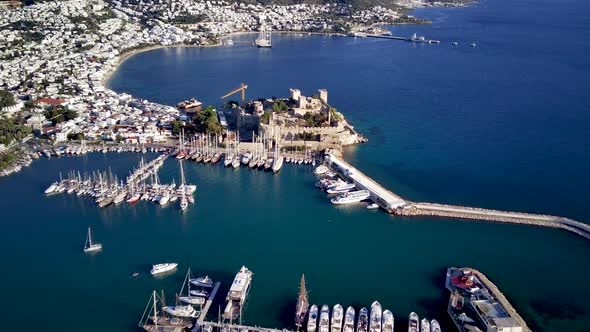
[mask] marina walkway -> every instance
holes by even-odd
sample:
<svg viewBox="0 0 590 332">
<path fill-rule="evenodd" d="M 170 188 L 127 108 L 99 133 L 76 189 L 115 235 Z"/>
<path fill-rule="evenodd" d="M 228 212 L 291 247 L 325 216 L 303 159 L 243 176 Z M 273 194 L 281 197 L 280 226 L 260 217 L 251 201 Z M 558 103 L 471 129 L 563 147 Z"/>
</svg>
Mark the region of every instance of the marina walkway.
<svg viewBox="0 0 590 332">
<path fill-rule="evenodd" d="M 216 329 L 219 331 L 224 331 L 228 332 L 233 331 L 264 332 L 295 332 L 290 330 L 285 329 L 281 329 L 267 328 L 255 326 L 250 326 L 234 324 L 213 322 L 209 321 L 203 321 L 196 324 L 192 331 L 194 332 L 209 331 Z"/>
<path fill-rule="evenodd" d="M 202 324 L 210 308 L 218 290 L 221 284 L 221 282 L 216 282 L 213 289 L 208 298 L 206 303 L 201 312 L 197 321 L 197 324 Z"/>
</svg>

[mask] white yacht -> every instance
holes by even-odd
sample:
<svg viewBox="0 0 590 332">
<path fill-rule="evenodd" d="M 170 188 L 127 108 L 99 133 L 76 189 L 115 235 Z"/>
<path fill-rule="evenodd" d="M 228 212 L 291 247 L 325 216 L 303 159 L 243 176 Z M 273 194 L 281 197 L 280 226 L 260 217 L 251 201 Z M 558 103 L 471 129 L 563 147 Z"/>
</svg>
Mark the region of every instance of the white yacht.
<svg viewBox="0 0 590 332">
<path fill-rule="evenodd" d="M 208 292 L 207 292 L 203 290 L 191 290 L 190 289 L 189 294 L 196 297 L 201 297 L 205 298 L 209 296 Z"/>
<path fill-rule="evenodd" d="M 151 271 L 149 272 L 153 275 L 159 274 L 174 270 L 179 265 L 176 263 L 160 263 L 162 264 L 157 264 L 153 265 Z"/>
<path fill-rule="evenodd" d="M 420 332 L 431 332 L 430 323 L 426 318 L 423 318 L 420 324 Z"/>
<path fill-rule="evenodd" d="M 384 312 L 383 310 L 382 321 L 382 328 L 383 332 L 394 332 L 394 317 L 391 311 L 389 310 L 385 310 Z"/>
<path fill-rule="evenodd" d="M 159 204 L 162 206 L 166 205 L 170 200 L 171 197 L 169 193 L 167 192 L 160 197 Z"/>
<path fill-rule="evenodd" d="M 343 332 L 354 332 L 354 328 L 355 312 L 354 308 L 351 306 L 349 306 L 346 311 L 345 314 Z"/>
<path fill-rule="evenodd" d="M 350 191 L 356 187 L 354 183 L 350 183 L 344 182 L 345 183 L 338 184 L 334 186 L 327 189 L 327 193 L 330 194 L 340 194 L 345 193 Z"/>
<path fill-rule="evenodd" d="M 331 332 L 340 332 L 342 331 L 343 321 L 343 317 L 344 313 L 343 308 L 340 304 L 336 304 L 338 305 L 335 305 L 332 312 L 331 323 Z"/>
<path fill-rule="evenodd" d="M 55 182 L 49 186 L 45 191 L 45 194 L 50 194 L 55 192 L 58 188 L 58 182 Z"/>
<path fill-rule="evenodd" d="M 324 165 L 320 165 L 314 169 L 314 174 L 319 175 L 325 174 L 325 173 L 329 171 L 329 168 Z"/>
<path fill-rule="evenodd" d="M 424 36 L 417 36 L 417 34 L 415 33 L 410 37 L 410 41 L 420 43 L 428 43 Z"/>
<path fill-rule="evenodd" d="M 441 332 L 440 324 L 439 324 L 437 320 L 433 319 L 430 323 L 431 332 Z"/>
<path fill-rule="evenodd" d="M 173 316 L 187 318 L 196 318 L 199 316 L 199 312 L 198 312 L 190 305 L 183 306 L 181 305 L 178 305 L 174 306 L 169 306 L 163 307 L 163 310 L 167 313 Z"/>
<path fill-rule="evenodd" d="M 418 332 L 419 330 L 419 319 L 418 315 L 414 312 L 411 312 L 409 316 L 408 328 L 408 332 Z"/>
<path fill-rule="evenodd" d="M 307 328 L 307 332 L 316 332 L 318 315 L 318 308 L 316 304 L 312 305 L 309 312 Z"/>
<path fill-rule="evenodd" d="M 178 300 L 181 302 L 192 305 L 204 305 L 206 301 L 206 298 L 204 297 L 193 296 L 189 295 L 190 296 L 182 296 L 178 297 Z"/>
<path fill-rule="evenodd" d="M 247 166 L 252 158 L 252 153 L 250 152 L 246 152 L 242 157 L 241 162 L 243 164 Z"/>
<path fill-rule="evenodd" d="M 205 276 L 197 278 L 191 279 L 190 278 L 190 283 L 195 286 L 200 287 L 213 287 L 213 285 L 214 281 L 210 278 L 208 276 Z"/>
<path fill-rule="evenodd" d="M 371 196 L 370 195 L 369 191 L 365 190 L 359 190 L 357 191 L 353 191 L 345 193 L 337 197 L 331 199 L 332 203 L 337 205 L 357 203 L 369 198 Z"/>
<path fill-rule="evenodd" d="M 368 312 L 367 308 L 364 307 L 360 309 L 358 318 L 357 323 L 356 332 L 367 332 L 368 330 Z"/>
<path fill-rule="evenodd" d="M 266 25 L 264 22 L 266 17 L 261 15 L 259 19 L 261 23 L 260 28 L 260 32 L 258 37 L 255 41 L 255 45 L 260 48 L 271 48 L 272 46 L 271 35 L 272 35 L 270 30 Z"/>
<path fill-rule="evenodd" d="M 88 229 L 87 238 L 85 243 L 84 252 L 88 253 L 102 250 L 102 244 L 98 243 L 93 243 L 92 239 L 91 230 L 89 226 Z"/>
<path fill-rule="evenodd" d="M 369 323 L 369 332 L 382 332 L 382 308 L 379 302 L 375 301 L 371 306 L 371 309 Z"/>
<path fill-rule="evenodd" d="M 321 309 L 319 323 L 319 332 L 329 332 L 329 327 L 330 323 L 329 318 L 329 308 L 327 305 L 323 305 Z"/>
</svg>

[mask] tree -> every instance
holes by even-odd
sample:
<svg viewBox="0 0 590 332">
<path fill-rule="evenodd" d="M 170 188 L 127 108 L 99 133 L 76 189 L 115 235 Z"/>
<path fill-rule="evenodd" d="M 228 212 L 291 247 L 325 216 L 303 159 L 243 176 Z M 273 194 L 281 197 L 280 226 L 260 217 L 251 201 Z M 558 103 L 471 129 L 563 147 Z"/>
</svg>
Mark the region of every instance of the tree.
<svg viewBox="0 0 590 332">
<path fill-rule="evenodd" d="M 72 110 L 67 109 L 62 106 L 52 106 L 47 109 L 44 114 L 48 120 L 52 121 L 53 125 L 66 121 L 74 119 L 78 116 L 77 112 Z"/>
<path fill-rule="evenodd" d="M 3 109 L 1 108 L 12 106 L 16 104 L 13 94 L 5 90 L 0 90 L 0 109 Z"/>
<path fill-rule="evenodd" d="M 262 114 L 261 119 L 261 123 L 265 123 L 270 124 L 270 120 L 272 115 L 272 112 L 270 111 L 266 111 Z"/>
<path fill-rule="evenodd" d="M 70 133 L 67 135 L 67 139 L 70 140 L 76 140 L 80 141 L 84 139 L 85 137 L 83 133 L 79 132 L 77 133 Z"/>
<path fill-rule="evenodd" d="M 173 120 L 171 124 L 171 131 L 173 135 L 178 135 L 181 131 L 182 127 L 184 126 L 184 122 L 179 120 Z"/>
<path fill-rule="evenodd" d="M 342 117 L 337 111 L 337 109 L 333 107 L 331 107 L 330 112 L 331 121 L 336 122 L 342 121 L 343 118 Z"/>
<path fill-rule="evenodd" d="M 279 100 L 275 102 L 272 107 L 273 111 L 274 112 L 278 113 L 281 112 L 286 111 L 290 108 L 289 107 L 283 100 Z"/>
<path fill-rule="evenodd" d="M 217 116 L 217 112 L 213 106 L 210 105 L 201 111 L 197 113 L 193 120 L 193 124 L 195 127 L 196 131 L 203 133 L 213 134 L 217 133 L 221 133 L 222 129 Z"/>
</svg>

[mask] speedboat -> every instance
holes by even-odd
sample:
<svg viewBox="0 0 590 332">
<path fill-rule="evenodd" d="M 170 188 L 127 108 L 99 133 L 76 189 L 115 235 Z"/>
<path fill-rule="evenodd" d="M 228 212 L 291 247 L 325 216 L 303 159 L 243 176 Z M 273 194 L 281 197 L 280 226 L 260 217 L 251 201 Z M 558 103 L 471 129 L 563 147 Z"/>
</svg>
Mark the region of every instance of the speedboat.
<svg viewBox="0 0 590 332">
<path fill-rule="evenodd" d="M 344 311 L 343 313 L 343 308 L 340 304 L 336 304 L 338 305 L 335 305 L 332 312 L 331 323 L 331 332 L 342 332 L 343 318 Z"/>
<path fill-rule="evenodd" d="M 191 296 L 182 296 L 178 298 L 178 300 L 184 303 L 192 305 L 202 305 L 206 302 L 206 298 L 205 297 Z"/>
<path fill-rule="evenodd" d="M 198 312 L 190 305 L 183 306 L 181 305 L 178 305 L 174 306 L 169 306 L 163 307 L 163 310 L 167 313 L 173 316 L 188 318 L 196 318 L 199 316 L 199 312 Z"/>
<path fill-rule="evenodd" d="M 213 287 L 213 280 L 207 276 L 203 276 L 203 277 L 196 278 L 194 279 L 190 279 L 190 283 L 195 286 L 200 287 Z"/>
<path fill-rule="evenodd" d="M 318 308 L 316 304 L 312 305 L 309 312 L 307 328 L 307 332 L 315 332 L 317 327 L 318 312 Z"/>
<path fill-rule="evenodd" d="M 384 312 L 383 310 L 382 321 L 382 331 L 385 332 L 394 332 L 394 317 L 391 311 L 389 310 L 385 310 Z"/>
<path fill-rule="evenodd" d="M 425 318 L 423 319 L 422 320 L 420 326 L 420 331 L 423 332 L 431 332 L 430 322 Z"/>
<path fill-rule="evenodd" d="M 160 264 L 154 264 L 150 272 L 153 275 L 163 273 L 174 270 L 178 265 L 177 263 L 164 263 Z"/>
<path fill-rule="evenodd" d="M 358 318 L 357 323 L 357 327 L 356 332 L 367 332 L 368 328 L 368 312 L 367 308 L 364 307 L 360 309 Z"/>
<path fill-rule="evenodd" d="M 207 292 L 203 290 L 190 290 L 190 295 L 197 297 L 201 297 L 205 298 L 209 296 L 208 292 Z"/>
<path fill-rule="evenodd" d="M 375 301 L 371 306 L 371 309 L 369 323 L 369 332 L 381 332 L 382 330 L 382 308 L 379 302 Z"/>
<path fill-rule="evenodd" d="M 354 327 L 355 311 L 353 307 L 349 306 L 346 311 L 345 314 L 343 332 L 354 332 Z"/>
<path fill-rule="evenodd" d="M 327 305 L 323 305 L 321 309 L 319 323 L 319 332 L 329 332 L 329 326 L 330 322 L 329 319 L 329 308 Z"/>
<path fill-rule="evenodd" d="M 441 332 L 440 324 L 439 324 L 437 320 L 433 319 L 430 323 L 431 332 Z"/>
<path fill-rule="evenodd" d="M 419 319 L 418 315 L 414 312 L 411 312 L 409 316 L 408 328 L 408 332 L 418 332 L 419 328 L 418 326 L 419 324 Z"/>
</svg>

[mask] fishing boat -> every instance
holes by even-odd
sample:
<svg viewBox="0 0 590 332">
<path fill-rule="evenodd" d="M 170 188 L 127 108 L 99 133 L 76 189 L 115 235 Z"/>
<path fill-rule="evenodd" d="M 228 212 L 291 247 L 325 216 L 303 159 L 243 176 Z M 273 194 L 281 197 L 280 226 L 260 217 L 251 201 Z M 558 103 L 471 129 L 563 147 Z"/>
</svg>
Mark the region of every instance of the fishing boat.
<svg viewBox="0 0 590 332">
<path fill-rule="evenodd" d="M 329 316 L 329 308 L 327 305 L 323 305 L 321 309 L 319 321 L 319 332 L 329 332 L 329 327 L 330 323 Z"/>
<path fill-rule="evenodd" d="M 343 308 L 340 304 L 336 304 L 338 305 L 335 305 L 332 312 L 331 323 L 331 332 L 342 332 L 343 318 L 344 313 Z"/>
<path fill-rule="evenodd" d="M 210 278 L 208 276 L 205 276 L 197 278 L 193 279 L 190 279 L 190 283 L 195 286 L 200 287 L 213 287 L 213 285 L 214 281 Z"/>
<path fill-rule="evenodd" d="M 441 328 L 440 325 L 437 320 L 433 319 L 430 323 L 431 332 L 441 332 Z"/>
<path fill-rule="evenodd" d="M 368 330 L 368 318 L 369 320 L 368 313 L 369 315 L 367 308 L 364 307 L 360 309 L 358 318 L 356 332 L 367 332 Z"/>
<path fill-rule="evenodd" d="M 102 244 L 93 242 L 92 237 L 91 230 L 89 226 L 88 229 L 87 236 L 84 248 L 84 252 L 86 253 L 95 252 L 102 250 Z"/>
<path fill-rule="evenodd" d="M 353 307 L 349 306 L 346 311 L 345 314 L 343 332 L 354 332 L 355 311 Z"/>
<path fill-rule="evenodd" d="M 307 326 L 307 332 L 316 332 L 317 326 L 318 312 L 318 308 L 316 304 L 312 305 L 309 311 L 308 321 Z"/>
<path fill-rule="evenodd" d="M 430 322 L 425 318 L 421 320 L 420 327 L 420 332 L 431 332 Z"/>
<path fill-rule="evenodd" d="M 418 332 L 419 328 L 419 319 L 418 315 L 414 312 L 411 312 L 409 316 L 408 328 L 408 332 Z"/>
<path fill-rule="evenodd" d="M 384 312 L 383 310 L 382 321 L 382 331 L 385 332 L 394 332 L 394 317 L 391 311 L 389 310 L 385 310 Z"/>
<path fill-rule="evenodd" d="M 379 302 L 375 301 L 371 306 L 370 318 L 369 323 L 369 332 L 382 332 L 382 308 Z"/>
<path fill-rule="evenodd" d="M 354 191 L 348 192 L 336 197 L 331 199 L 331 202 L 336 205 L 340 205 L 347 204 L 357 203 L 369 198 L 371 196 L 370 195 L 369 191 L 365 190 L 357 190 L 359 191 Z"/>
<path fill-rule="evenodd" d="M 174 270 L 179 265 L 176 263 L 162 263 L 160 264 L 154 264 L 150 272 L 153 275 L 161 274 L 167 272 Z"/>
<path fill-rule="evenodd" d="M 308 296 L 306 288 L 304 275 L 302 274 L 300 282 L 300 289 L 297 303 L 296 308 L 295 319 L 295 323 L 298 328 L 302 327 L 306 317 L 309 307 L 309 303 Z M 317 306 L 316 308 L 316 316 L 317 314 Z"/>
</svg>

